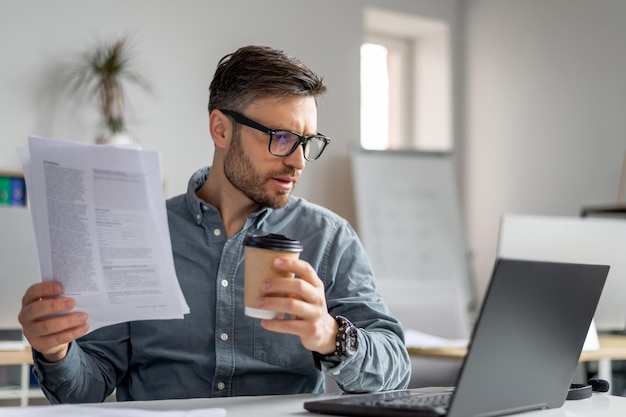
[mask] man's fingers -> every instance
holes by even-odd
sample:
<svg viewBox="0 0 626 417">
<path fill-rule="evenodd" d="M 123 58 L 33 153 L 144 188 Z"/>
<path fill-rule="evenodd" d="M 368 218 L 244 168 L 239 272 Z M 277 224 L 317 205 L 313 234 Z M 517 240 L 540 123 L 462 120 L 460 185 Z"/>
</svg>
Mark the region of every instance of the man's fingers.
<svg viewBox="0 0 626 417">
<path fill-rule="evenodd" d="M 46 282 L 34 284 L 28 288 L 25 294 L 22 299 L 22 306 L 25 306 L 33 302 L 43 298 L 50 297 L 58 295 L 62 292 L 62 288 L 60 284 L 56 282 Z"/>
<path fill-rule="evenodd" d="M 47 337 L 55 334 L 64 332 L 74 328 L 79 327 L 86 323 L 87 319 L 87 314 L 80 312 L 55 317 L 47 318 L 43 320 L 33 322 L 29 328 L 31 335 L 38 337 Z"/>
<path fill-rule="evenodd" d="M 87 315 L 82 312 L 71 312 L 75 307 L 75 302 L 72 298 L 61 296 L 62 286 L 57 282 L 36 283 L 29 287 L 22 299 L 22 307 L 18 319 L 22 326 L 23 333 L 33 349 L 43 354 L 46 359 L 52 361 L 60 360 L 67 354 L 68 343 L 88 333 Z"/>
<path fill-rule="evenodd" d="M 27 338 L 34 349 L 44 354 L 57 351 L 62 348 L 66 344 L 86 334 L 88 330 L 87 317 L 86 313 L 78 312 L 56 317 L 47 318 L 43 320 L 30 322 L 29 325 L 24 327 L 24 334 Z"/>
<path fill-rule="evenodd" d="M 299 259 L 281 258 L 275 258 L 273 261 L 273 266 L 279 270 L 293 272 L 295 275 L 308 282 L 315 287 L 323 286 L 323 283 L 312 266 L 308 262 Z"/>
<path fill-rule="evenodd" d="M 75 305 L 75 301 L 70 298 L 63 297 L 59 298 L 39 298 L 23 307 L 18 317 L 21 324 L 25 325 L 29 322 L 41 320 L 47 317 L 66 313 L 72 310 Z"/>
</svg>

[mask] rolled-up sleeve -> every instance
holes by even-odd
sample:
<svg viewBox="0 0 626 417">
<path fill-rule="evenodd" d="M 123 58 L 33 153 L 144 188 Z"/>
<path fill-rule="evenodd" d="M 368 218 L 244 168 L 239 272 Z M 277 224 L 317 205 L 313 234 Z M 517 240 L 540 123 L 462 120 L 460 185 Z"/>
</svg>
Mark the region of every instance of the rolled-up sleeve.
<svg viewBox="0 0 626 417">
<path fill-rule="evenodd" d="M 367 255 L 354 230 L 345 222 L 338 222 L 335 229 L 328 237 L 323 260 L 320 264 L 318 274 L 325 283 L 328 309 L 333 316 L 342 315 L 349 319 L 358 329 L 358 349 L 354 355 L 339 362 L 321 361 L 327 373 L 331 375 L 342 389 L 349 392 L 367 392 L 406 388 L 409 382 L 411 369 L 409 357 L 405 346 L 403 328 L 397 319 L 391 315 L 387 306 L 377 290 L 372 269 Z"/>
<path fill-rule="evenodd" d="M 70 344 L 67 355 L 62 360 L 52 363 L 46 361 L 41 354 L 35 351 L 33 353 L 34 367 L 33 371 L 38 380 L 42 390 L 51 403 L 71 403 L 102 402 L 114 391 L 120 378 L 126 373 L 128 358 L 128 323 L 119 324 L 99 329 Z"/>
</svg>

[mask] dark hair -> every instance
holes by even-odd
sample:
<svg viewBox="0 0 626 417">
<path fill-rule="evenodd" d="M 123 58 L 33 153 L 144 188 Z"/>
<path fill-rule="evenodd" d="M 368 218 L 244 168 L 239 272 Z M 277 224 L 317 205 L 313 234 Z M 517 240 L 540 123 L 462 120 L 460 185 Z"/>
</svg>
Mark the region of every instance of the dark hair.
<svg viewBox="0 0 626 417">
<path fill-rule="evenodd" d="M 312 96 L 316 99 L 327 90 L 322 78 L 297 59 L 279 50 L 262 46 L 246 46 L 221 58 L 209 88 L 209 101 L 208 108 L 209 112 L 217 108 L 239 111 L 243 111 L 249 104 L 258 99 L 270 97 Z"/>
</svg>

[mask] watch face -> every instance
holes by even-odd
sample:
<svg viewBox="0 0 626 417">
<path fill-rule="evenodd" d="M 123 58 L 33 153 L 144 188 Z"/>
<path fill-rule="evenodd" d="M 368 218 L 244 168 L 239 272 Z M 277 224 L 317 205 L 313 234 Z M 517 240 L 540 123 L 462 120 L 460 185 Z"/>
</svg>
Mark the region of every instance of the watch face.
<svg viewBox="0 0 626 417">
<path fill-rule="evenodd" d="M 357 350 L 358 345 L 357 338 L 357 329 L 350 321 L 343 317 L 339 316 L 337 319 L 340 327 L 338 337 L 338 347 L 340 351 L 339 354 L 345 356 L 352 356 Z"/>
<path fill-rule="evenodd" d="M 357 351 L 357 331 L 355 327 L 351 325 L 350 325 L 346 333 L 346 353 L 351 356 L 352 355 Z"/>
</svg>

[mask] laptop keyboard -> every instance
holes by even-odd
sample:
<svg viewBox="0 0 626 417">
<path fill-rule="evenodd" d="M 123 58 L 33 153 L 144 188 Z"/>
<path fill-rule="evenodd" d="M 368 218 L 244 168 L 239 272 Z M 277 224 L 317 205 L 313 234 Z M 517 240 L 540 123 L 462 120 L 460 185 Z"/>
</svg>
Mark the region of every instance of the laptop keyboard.
<svg viewBox="0 0 626 417">
<path fill-rule="evenodd" d="M 447 415 L 454 390 L 449 388 L 445 388 L 441 390 L 425 391 L 418 389 L 407 389 L 394 391 L 378 392 L 366 394 L 348 394 L 335 398 L 305 402 L 304 409 L 318 413 L 357 416 L 394 416 L 413 417 L 417 416 L 440 417 Z"/>
<path fill-rule="evenodd" d="M 429 393 L 405 391 L 397 391 L 399 392 L 380 393 L 377 395 L 367 395 L 361 398 L 358 396 L 352 397 L 350 402 L 357 403 L 361 406 L 369 407 L 374 406 L 377 408 L 383 408 L 399 410 L 416 410 L 424 411 L 429 410 L 435 415 L 446 415 L 448 410 L 452 396 L 452 391 Z"/>
<path fill-rule="evenodd" d="M 384 399 L 376 402 L 378 406 L 396 408 L 419 409 L 426 409 L 433 408 L 438 409 L 443 412 L 445 412 L 449 406 L 452 395 L 451 391 L 442 393 L 423 394 L 412 394 L 408 396 L 389 398 Z"/>
</svg>

